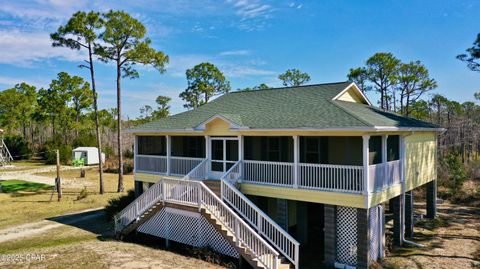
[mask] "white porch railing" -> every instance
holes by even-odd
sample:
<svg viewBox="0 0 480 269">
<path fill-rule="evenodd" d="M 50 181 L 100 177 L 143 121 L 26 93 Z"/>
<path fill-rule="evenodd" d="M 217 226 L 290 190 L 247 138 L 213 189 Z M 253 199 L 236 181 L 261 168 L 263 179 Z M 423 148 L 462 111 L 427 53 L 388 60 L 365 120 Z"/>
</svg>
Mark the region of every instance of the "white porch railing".
<svg viewBox="0 0 480 269">
<path fill-rule="evenodd" d="M 179 157 L 173 156 L 171 157 L 170 158 L 170 173 L 173 175 L 185 175 L 189 173 L 194 168 L 204 160 L 204 158 L 184 157 Z"/>
<path fill-rule="evenodd" d="M 293 185 L 293 178 L 294 164 L 287 162 L 254 161 L 250 160 L 243 161 L 244 165 L 243 181 L 246 182 L 282 186 L 289 185 L 287 186 Z"/>
<path fill-rule="evenodd" d="M 149 155 L 136 155 L 136 159 L 135 162 L 137 167 L 135 167 L 136 171 L 140 172 L 159 173 L 166 173 L 167 169 L 167 157 L 165 156 Z"/>
<path fill-rule="evenodd" d="M 372 192 L 379 191 L 387 187 L 399 184 L 401 179 L 400 174 L 401 165 L 400 160 L 391 161 L 386 163 L 382 163 L 369 166 L 369 191 Z"/>
<path fill-rule="evenodd" d="M 298 268 L 299 264 L 299 243 L 292 237 L 274 221 L 269 217 L 235 187 L 230 183 L 237 180 L 242 161 L 238 161 L 221 179 L 221 198 L 232 207 L 257 230 L 258 233 L 262 235 L 271 243 L 288 259 L 294 264 L 295 268 Z"/>
<path fill-rule="evenodd" d="M 188 180 L 188 179 L 193 180 L 203 180 L 207 178 L 208 174 L 208 169 L 210 161 L 209 159 L 203 159 L 203 161 L 201 162 L 184 177 L 183 179 Z"/>
<path fill-rule="evenodd" d="M 197 207 L 200 209 L 204 209 L 212 215 L 234 236 L 235 242 L 238 246 L 245 247 L 252 256 L 266 268 L 278 269 L 280 262 L 280 254 L 271 246 L 226 204 L 209 189 L 203 182 L 179 179 L 168 179 L 162 178 L 153 186 L 146 191 L 127 207 L 115 216 L 115 231 L 118 232 L 137 219 L 154 204 L 160 202 L 167 202 Z"/>
<path fill-rule="evenodd" d="M 336 191 L 356 193 L 362 193 L 363 189 L 363 166 L 337 165 L 321 164 L 299 163 L 299 179 L 298 186 L 301 188 L 322 190 L 329 191 Z"/>
<path fill-rule="evenodd" d="M 13 159 L 6 145 L 3 140 L 3 139 L 0 138 L 0 166 L 7 165 L 9 165 L 13 160 Z"/>
</svg>

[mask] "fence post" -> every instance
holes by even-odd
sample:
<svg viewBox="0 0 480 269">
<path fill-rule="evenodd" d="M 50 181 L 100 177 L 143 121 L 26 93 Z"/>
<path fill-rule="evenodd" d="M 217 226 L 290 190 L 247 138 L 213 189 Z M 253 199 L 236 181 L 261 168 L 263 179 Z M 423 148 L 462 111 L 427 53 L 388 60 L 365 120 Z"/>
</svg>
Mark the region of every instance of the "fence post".
<svg viewBox="0 0 480 269">
<path fill-rule="evenodd" d="M 198 184 L 195 184 L 197 188 L 197 195 L 198 209 L 199 213 L 201 211 L 202 193 L 202 187 L 200 183 L 196 183 Z"/>
<path fill-rule="evenodd" d="M 298 170 L 299 162 L 299 137 L 300 136 L 296 135 L 294 137 L 293 135 L 294 149 L 294 170 L 293 168 L 294 178 L 293 187 L 298 189 L 299 168 Z"/>
</svg>

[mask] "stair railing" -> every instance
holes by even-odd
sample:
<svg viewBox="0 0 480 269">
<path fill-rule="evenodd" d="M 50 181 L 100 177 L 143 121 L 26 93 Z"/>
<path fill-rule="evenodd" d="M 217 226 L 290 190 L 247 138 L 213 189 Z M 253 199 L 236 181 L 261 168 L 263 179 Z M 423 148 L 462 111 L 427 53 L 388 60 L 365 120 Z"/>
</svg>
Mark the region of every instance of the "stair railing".
<svg viewBox="0 0 480 269">
<path fill-rule="evenodd" d="M 278 252 L 254 230 L 235 212 L 214 193 L 202 182 L 197 182 L 201 188 L 201 206 L 209 212 L 231 232 L 236 240 L 237 247 L 245 247 L 248 253 L 252 254 L 261 264 L 267 268 L 277 269 L 279 266 L 280 260 Z"/>
<path fill-rule="evenodd" d="M 297 241 L 251 201 L 233 185 L 240 179 L 241 171 L 240 173 L 241 161 L 239 161 L 234 165 L 221 177 L 221 198 L 234 209 L 268 241 L 272 244 L 297 268 L 299 267 L 299 242 Z"/>
<path fill-rule="evenodd" d="M 160 201 L 168 200 L 169 197 L 173 197 L 178 200 L 183 196 L 187 196 L 192 191 L 184 185 L 172 185 L 169 180 L 165 180 L 161 179 L 156 183 L 145 191 L 130 204 L 114 216 L 115 232 L 119 232 L 136 220 L 150 208 Z M 205 159 L 188 173 L 183 179 L 196 178 L 203 173 L 207 173 L 202 171 L 206 171 L 206 165 L 209 159 Z M 187 199 L 184 203 L 188 204 Z"/>
<path fill-rule="evenodd" d="M 0 148 L 1 152 L 0 153 L 0 157 L 2 157 L 2 162 L 6 165 L 11 164 L 9 163 L 13 161 L 13 158 L 10 153 L 3 139 L 1 139 L 1 143 Z"/>
</svg>

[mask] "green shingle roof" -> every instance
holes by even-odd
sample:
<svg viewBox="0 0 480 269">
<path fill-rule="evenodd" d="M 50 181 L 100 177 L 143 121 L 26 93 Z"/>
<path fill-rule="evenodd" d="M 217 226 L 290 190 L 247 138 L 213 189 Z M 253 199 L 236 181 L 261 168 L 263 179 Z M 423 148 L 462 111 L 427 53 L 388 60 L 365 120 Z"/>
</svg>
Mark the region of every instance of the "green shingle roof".
<svg viewBox="0 0 480 269">
<path fill-rule="evenodd" d="M 252 129 L 305 128 L 318 129 L 337 128 L 376 127 L 406 127 L 437 128 L 436 125 L 400 116 L 396 114 L 383 111 L 371 106 L 349 102 L 331 100 L 348 86 L 350 82 L 334 83 L 250 91 L 241 91 L 225 94 L 202 106 L 197 109 L 188 111 L 138 126 L 132 130 L 144 130 L 148 131 L 163 130 L 176 130 L 196 128 L 204 122 L 215 116 L 220 116 L 239 126 Z"/>
</svg>

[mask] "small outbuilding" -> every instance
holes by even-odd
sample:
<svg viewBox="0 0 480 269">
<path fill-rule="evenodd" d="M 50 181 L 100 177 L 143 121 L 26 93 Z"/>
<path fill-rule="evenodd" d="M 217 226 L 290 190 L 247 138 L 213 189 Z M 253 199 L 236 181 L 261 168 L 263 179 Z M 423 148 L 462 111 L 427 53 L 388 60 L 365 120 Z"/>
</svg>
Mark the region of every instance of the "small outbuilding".
<svg viewBox="0 0 480 269">
<path fill-rule="evenodd" d="M 72 151 L 72 160 L 79 160 L 83 159 L 83 164 L 86 165 L 95 165 L 99 164 L 98 148 L 94 147 L 78 147 Z M 104 163 L 105 159 L 105 155 L 106 154 L 102 153 L 102 163 Z"/>
</svg>

